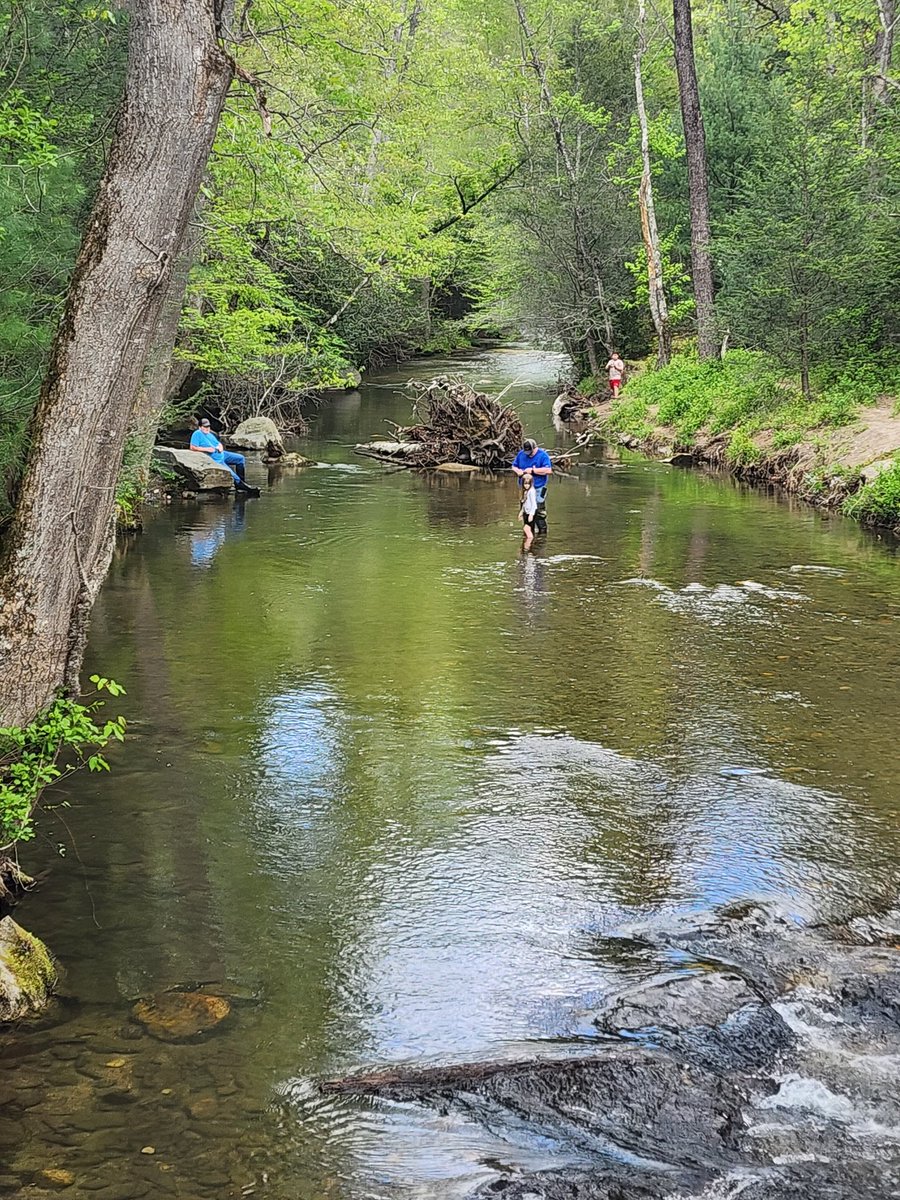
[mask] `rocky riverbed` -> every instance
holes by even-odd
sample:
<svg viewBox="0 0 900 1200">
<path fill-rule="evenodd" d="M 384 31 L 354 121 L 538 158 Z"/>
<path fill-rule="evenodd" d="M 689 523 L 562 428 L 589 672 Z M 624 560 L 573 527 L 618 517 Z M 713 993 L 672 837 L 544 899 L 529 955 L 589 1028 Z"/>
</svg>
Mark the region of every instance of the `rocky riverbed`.
<svg viewBox="0 0 900 1200">
<path fill-rule="evenodd" d="M 805 927 L 771 907 L 750 904 L 622 929 L 621 941 L 668 951 L 679 968 L 607 998 L 593 1016 L 597 1045 L 582 1056 L 380 1072 L 331 1081 L 323 1089 L 461 1113 L 515 1143 L 540 1137 L 568 1147 L 583 1160 L 577 1168 L 531 1172 L 505 1168 L 475 1195 L 520 1200 L 653 1200 L 662 1196 L 706 1200 L 873 1200 L 900 1195 L 900 909 L 830 927 Z"/>
</svg>

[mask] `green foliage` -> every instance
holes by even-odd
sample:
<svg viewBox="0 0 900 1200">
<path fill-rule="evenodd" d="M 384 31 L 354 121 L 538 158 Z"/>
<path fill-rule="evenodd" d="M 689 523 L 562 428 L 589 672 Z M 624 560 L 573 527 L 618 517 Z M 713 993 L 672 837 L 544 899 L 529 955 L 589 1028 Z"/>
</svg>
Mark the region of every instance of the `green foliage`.
<svg viewBox="0 0 900 1200">
<path fill-rule="evenodd" d="M 729 440 L 726 453 L 728 462 L 734 466 L 745 466 L 757 462 L 761 456 L 761 450 L 753 441 L 747 430 L 739 425 L 733 432 Z"/>
<path fill-rule="evenodd" d="M 8 6 L 0 15 L 4 51 L 0 65 L 0 377 L 0 523 L 8 514 L 8 499 L 25 459 L 27 424 L 40 387 L 43 370 L 79 242 L 80 231 L 105 153 L 112 112 L 118 98 L 125 41 L 101 11 L 86 13 L 64 0 L 59 5 L 41 5 L 33 14 L 24 6 Z"/>
<path fill-rule="evenodd" d="M 841 427 L 858 419 L 862 406 L 870 404 L 894 382 L 894 369 L 868 371 L 861 376 L 847 373 L 825 375 L 823 387 L 808 400 L 796 385 L 778 378 L 768 355 L 745 350 L 733 350 L 723 360 L 699 361 L 694 354 L 678 354 L 666 368 L 642 373 L 625 387 L 612 412 L 610 428 L 631 432 L 652 413 L 652 424 L 673 428 L 678 443 L 689 446 L 702 431 L 708 435 L 731 433 L 728 454 L 730 460 L 743 465 L 758 458 L 752 437 L 765 431 L 771 434 L 773 446 L 778 450 L 808 439 L 818 430 Z"/>
<path fill-rule="evenodd" d="M 59 696 L 29 726 L 0 728 L 0 847 L 7 849 L 11 843 L 30 840 L 34 836 L 33 813 L 44 789 L 85 766 L 92 771 L 109 770 L 108 763 L 101 753 L 111 740 L 124 741 L 125 721 L 120 715 L 97 724 L 93 716 L 103 707 L 103 701 L 96 700 L 87 704 Z M 113 680 L 96 675 L 91 675 L 97 694 L 105 692 L 114 698 L 124 694 L 124 689 Z"/>
<path fill-rule="evenodd" d="M 871 482 L 866 484 L 844 502 L 843 511 L 848 515 L 872 525 L 895 526 L 900 525 L 900 456 Z"/>
</svg>

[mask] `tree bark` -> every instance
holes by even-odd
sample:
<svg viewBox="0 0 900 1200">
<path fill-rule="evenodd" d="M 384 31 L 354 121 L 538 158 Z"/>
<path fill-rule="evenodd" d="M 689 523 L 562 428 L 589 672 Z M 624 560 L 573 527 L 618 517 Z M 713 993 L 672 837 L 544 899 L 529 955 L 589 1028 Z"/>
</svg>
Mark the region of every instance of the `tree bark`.
<svg viewBox="0 0 900 1200">
<path fill-rule="evenodd" d="M 691 255 L 693 286 L 695 297 L 699 355 L 701 359 L 714 358 L 717 351 L 710 241 L 710 222 L 704 126 L 700 104 L 693 45 L 691 0 L 673 0 L 675 56 L 686 149 L 691 225 Z"/>
<path fill-rule="evenodd" d="M 162 303 L 154 339 L 135 401 L 134 410 L 127 437 L 129 449 L 123 472 L 124 477 L 131 477 L 142 496 L 148 484 L 152 451 L 167 401 L 172 394 L 173 358 L 188 278 L 201 241 L 201 227 L 199 218 L 203 208 L 202 197 L 198 197 L 193 216 L 183 238 L 181 248 L 172 270 Z"/>
<path fill-rule="evenodd" d="M 642 62 L 646 47 L 646 11 L 645 0 L 639 0 L 639 16 L 638 43 L 634 58 L 634 70 L 636 101 L 641 137 L 642 176 L 639 191 L 639 202 L 642 232 L 647 260 L 649 305 L 658 343 L 657 362 L 659 367 L 665 366 L 671 359 L 671 338 L 657 223 L 653 198 L 648 126 L 642 82 Z"/>
<path fill-rule="evenodd" d="M 872 96 L 878 102 L 886 105 L 890 103 L 889 85 L 891 80 L 891 73 L 895 27 L 898 19 L 896 8 L 896 0 L 877 0 L 879 19 L 879 28 L 875 41 L 876 74 L 872 82 Z"/>
<path fill-rule="evenodd" d="M 25 724 L 62 688 L 76 691 L 89 613 L 110 561 L 113 542 L 114 493 L 137 391 L 153 342 L 173 266 L 179 254 L 233 72 L 233 60 L 220 48 L 222 13 L 215 0 L 132 0 L 128 60 L 123 100 L 114 139 L 76 263 L 31 430 L 30 451 L 0 567 L 0 678 L 0 724 Z"/>
</svg>

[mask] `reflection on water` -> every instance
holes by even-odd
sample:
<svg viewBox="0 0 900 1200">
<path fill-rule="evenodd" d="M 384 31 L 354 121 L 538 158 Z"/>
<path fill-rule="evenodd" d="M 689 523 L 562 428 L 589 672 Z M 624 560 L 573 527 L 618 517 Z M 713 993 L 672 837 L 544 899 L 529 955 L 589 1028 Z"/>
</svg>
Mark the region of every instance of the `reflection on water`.
<svg viewBox="0 0 900 1200">
<path fill-rule="evenodd" d="M 40 1169 L 71 1171 L 83 1196 L 294 1197 L 463 1196 L 504 1161 L 532 1168 L 565 1159 L 561 1147 L 528 1139 L 511 1145 L 452 1117 L 362 1107 L 317 1095 L 314 1080 L 364 1064 L 581 1051 L 591 997 L 659 965 L 647 951 L 628 953 L 607 935 L 634 915 L 696 907 L 745 895 L 777 896 L 804 917 L 848 910 L 895 886 L 900 851 L 893 769 L 900 658 L 900 588 L 893 549 L 850 524 L 722 481 L 627 457 L 582 464 L 550 484 L 548 538 L 523 556 L 513 480 L 487 475 L 398 473 L 352 455 L 352 445 L 410 417 L 402 382 L 452 367 L 435 360 L 406 367 L 316 411 L 306 452 L 322 466 L 300 472 L 249 467 L 265 496 L 245 506 L 230 500 L 163 510 L 118 555 L 97 607 L 88 665 L 125 682 L 132 734 L 108 778 L 75 779 L 28 865 L 50 867 L 50 880 L 23 917 L 58 950 L 68 968 L 66 1004 L 6 1047 L 0 1073 L 0 1191 L 27 1196 Z M 233 1019 L 206 1043 L 156 1043 L 129 1019 L 132 999 L 170 986 L 220 984 L 236 999 Z M 510 388 L 528 429 L 551 447 L 570 443 L 548 420 L 559 357 L 507 348 L 452 361 L 480 388 Z"/>
</svg>

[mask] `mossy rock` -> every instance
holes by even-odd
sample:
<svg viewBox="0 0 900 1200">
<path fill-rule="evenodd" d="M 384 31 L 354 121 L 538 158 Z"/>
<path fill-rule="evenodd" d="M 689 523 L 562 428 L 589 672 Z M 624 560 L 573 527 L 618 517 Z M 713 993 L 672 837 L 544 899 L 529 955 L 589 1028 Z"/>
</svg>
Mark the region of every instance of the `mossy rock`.
<svg viewBox="0 0 900 1200">
<path fill-rule="evenodd" d="M 58 982 L 58 974 L 50 953 L 39 939 L 20 927 L 10 916 L 0 919 L 0 1020 L 7 1021 L 37 1013 L 46 1007 Z"/>
<path fill-rule="evenodd" d="M 151 1036 L 163 1041 L 173 1042 L 189 1040 L 199 1037 L 220 1025 L 231 1014 L 231 1003 L 223 997 L 196 992 L 166 992 L 137 1001 L 132 1011 L 135 1018 Z"/>
</svg>

